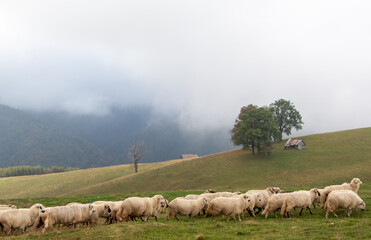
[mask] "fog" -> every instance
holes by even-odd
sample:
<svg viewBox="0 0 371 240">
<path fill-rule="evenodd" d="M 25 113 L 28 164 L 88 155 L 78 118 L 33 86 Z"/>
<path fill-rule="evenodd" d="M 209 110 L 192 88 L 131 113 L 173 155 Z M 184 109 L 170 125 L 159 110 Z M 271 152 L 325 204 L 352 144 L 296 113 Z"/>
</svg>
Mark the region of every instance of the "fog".
<svg viewBox="0 0 371 240">
<path fill-rule="evenodd" d="M 232 127 L 241 107 L 250 104 L 261 106 L 267 105 L 281 98 L 292 101 L 304 119 L 303 130 L 293 134 L 308 134 L 371 126 L 370 96 L 371 80 L 371 1 L 159 1 L 0 1 L 0 103 L 22 109 L 40 111 L 63 111 L 74 114 L 108 115 L 113 107 L 145 106 L 151 108 L 158 116 L 175 118 L 183 129 L 198 131 Z"/>
</svg>

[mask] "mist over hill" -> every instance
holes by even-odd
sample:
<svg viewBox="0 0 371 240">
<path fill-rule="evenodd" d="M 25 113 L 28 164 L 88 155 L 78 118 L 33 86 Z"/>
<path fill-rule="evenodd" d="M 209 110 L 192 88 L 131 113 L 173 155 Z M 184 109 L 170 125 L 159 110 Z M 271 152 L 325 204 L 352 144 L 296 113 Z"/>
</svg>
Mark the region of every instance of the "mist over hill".
<svg viewBox="0 0 371 240">
<path fill-rule="evenodd" d="M 120 108 L 113 108 L 110 114 L 105 116 L 89 115 L 73 115 L 62 112 L 37 112 L 23 111 L 0 105 L 0 167 L 25 165 L 49 167 L 56 166 L 86 168 L 105 166 L 130 163 L 127 154 L 129 147 L 135 142 L 144 142 L 146 150 L 145 156 L 142 162 L 156 162 L 177 159 L 183 154 L 190 153 L 202 156 L 235 148 L 230 141 L 230 137 L 227 129 L 223 129 L 205 132 L 187 132 L 180 128 L 175 119 L 170 119 L 154 114 L 150 108 L 142 107 Z"/>
<path fill-rule="evenodd" d="M 111 158 L 106 156 L 103 151 L 89 142 L 83 139 L 42 121 L 24 112 L 1 105 L 0 106 L 0 167 L 4 167 L 26 165 L 34 166 L 39 165 L 46 167 L 57 166 L 85 168 L 103 166 L 114 164 Z"/>
<path fill-rule="evenodd" d="M 142 162 L 156 162 L 179 158 L 182 154 L 189 153 L 201 155 L 206 155 L 235 148 L 230 141 L 230 136 L 227 129 L 221 129 L 205 132 L 186 131 L 180 128 L 175 118 L 170 118 L 154 114 L 151 108 L 145 107 L 128 107 L 126 108 L 112 108 L 110 114 L 105 116 L 89 115 L 73 115 L 61 112 L 31 112 L 33 116 L 60 128 L 92 143 L 104 151 L 104 153 L 112 159 L 115 164 L 129 163 L 127 156 L 127 152 L 130 146 L 135 142 L 144 142 L 146 150 L 146 154 Z"/>
</svg>

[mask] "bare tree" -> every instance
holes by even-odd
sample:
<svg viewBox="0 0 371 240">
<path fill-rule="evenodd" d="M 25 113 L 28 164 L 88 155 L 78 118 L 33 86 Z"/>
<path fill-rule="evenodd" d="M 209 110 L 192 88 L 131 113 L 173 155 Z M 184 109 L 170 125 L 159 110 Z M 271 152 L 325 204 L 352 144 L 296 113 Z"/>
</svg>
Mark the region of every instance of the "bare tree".
<svg viewBox="0 0 371 240">
<path fill-rule="evenodd" d="M 138 171 L 138 161 L 139 163 L 142 159 L 145 153 L 144 142 L 140 142 L 142 143 L 134 143 L 130 148 L 128 154 L 128 158 L 132 161 L 134 165 L 134 170 L 136 174 Z"/>
</svg>

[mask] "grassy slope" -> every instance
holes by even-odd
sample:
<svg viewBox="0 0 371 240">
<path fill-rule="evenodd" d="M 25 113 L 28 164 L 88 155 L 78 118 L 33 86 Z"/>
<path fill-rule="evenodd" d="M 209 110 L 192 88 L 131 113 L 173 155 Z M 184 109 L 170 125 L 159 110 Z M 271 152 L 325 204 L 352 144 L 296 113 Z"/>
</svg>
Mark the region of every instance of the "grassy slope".
<svg viewBox="0 0 371 240">
<path fill-rule="evenodd" d="M 349 219 L 342 211 L 338 212 L 339 219 L 335 219 L 331 214 L 329 219 L 324 219 L 324 212 L 317 208 L 312 216 L 305 211 L 302 217 L 298 217 L 296 211 L 291 219 L 274 218 L 271 214 L 267 220 L 262 217 L 244 219 L 241 223 L 233 221 L 229 223 L 222 222 L 218 216 L 216 223 L 212 223 L 210 218 L 197 217 L 196 222 L 177 222 L 173 219 L 167 223 L 162 213 L 157 223 L 152 218 L 148 223 L 133 222 L 108 225 L 100 225 L 90 228 L 65 229 L 61 228 L 50 229 L 46 234 L 32 231 L 10 238 L 19 239 L 247 239 L 371 239 L 371 212 L 368 208 L 371 204 L 371 145 L 371 128 L 303 137 L 308 149 L 301 151 L 282 151 L 282 144 L 276 146 L 272 159 L 255 159 L 245 151 L 237 150 L 192 160 L 141 165 L 141 174 L 132 174 L 131 166 L 121 166 L 84 170 L 68 173 L 5 179 L 0 180 L 0 192 L 2 199 L 18 197 L 23 199 L 2 200 L 0 203 L 13 203 L 20 207 L 28 207 L 37 201 L 47 206 L 65 205 L 69 202 L 86 202 L 98 200 L 117 200 L 131 196 L 151 196 L 160 193 L 169 200 L 191 193 L 201 193 L 201 191 L 186 191 L 181 189 L 203 189 L 211 187 L 221 190 L 260 188 L 273 185 L 292 190 L 342 183 L 357 175 L 364 183 L 359 192 L 368 207 L 364 212 L 354 212 Z M 24 198 L 24 196 L 50 196 L 47 198 Z M 59 183 L 63 180 L 67 185 Z"/>
<path fill-rule="evenodd" d="M 349 181 L 354 177 L 360 177 L 365 184 L 371 183 L 371 128 L 307 136 L 303 137 L 307 149 L 300 151 L 293 150 L 289 151 L 283 150 L 283 143 L 276 144 L 271 159 L 253 157 L 249 151 L 236 150 L 185 161 L 173 161 L 150 164 L 141 164 L 139 174 L 132 174 L 132 169 L 130 165 L 125 165 L 76 171 L 72 172 L 35 176 L 17 177 L 0 179 L 0 195 L 2 199 L 32 197 L 81 196 L 88 195 L 136 192 L 172 191 L 213 188 L 217 190 L 244 190 L 275 185 L 285 189 L 320 187 L 341 182 Z"/>
</svg>

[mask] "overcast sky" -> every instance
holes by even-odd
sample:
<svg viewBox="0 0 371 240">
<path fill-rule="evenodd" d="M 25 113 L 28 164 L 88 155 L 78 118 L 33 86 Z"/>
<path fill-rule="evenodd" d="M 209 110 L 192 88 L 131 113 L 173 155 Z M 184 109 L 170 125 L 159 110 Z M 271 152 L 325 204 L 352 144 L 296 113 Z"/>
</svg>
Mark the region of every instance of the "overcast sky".
<svg viewBox="0 0 371 240">
<path fill-rule="evenodd" d="M 32 1 L 0 0 L 0 103 L 21 109 L 66 111 L 77 114 L 109 114 L 110 106 L 151 106 L 157 113 L 177 118 L 182 127 L 196 129 L 232 128 L 241 107 L 248 104 L 267 105 L 281 98 L 292 101 L 302 115 L 304 123 L 303 130 L 297 134 L 317 133 L 371 126 L 371 0 L 297 1 L 215 1 L 190 0 L 182 1 L 134 0 L 130 1 L 58 0 Z"/>
</svg>

